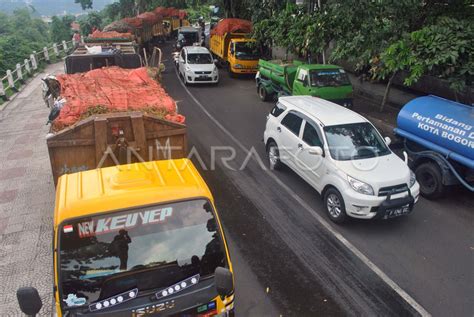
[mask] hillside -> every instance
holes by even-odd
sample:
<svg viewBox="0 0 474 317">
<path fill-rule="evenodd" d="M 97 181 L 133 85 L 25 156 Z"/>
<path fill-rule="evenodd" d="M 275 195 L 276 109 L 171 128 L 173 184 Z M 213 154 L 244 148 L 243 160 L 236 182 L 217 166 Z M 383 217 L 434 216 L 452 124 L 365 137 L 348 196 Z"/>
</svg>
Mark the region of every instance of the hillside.
<svg viewBox="0 0 474 317">
<path fill-rule="evenodd" d="M 16 9 L 21 8 L 32 5 L 39 15 L 46 16 L 60 15 L 65 13 L 72 14 L 82 13 L 83 11 L 80 5 L 75 3 L 74 0 L 0 0 L 0 12 L 10 14 Z M 94 10 L 99 10 L 103 9 L 105 5 L 115 2 L 115 0 L 94 0 Z"/>
</svg>

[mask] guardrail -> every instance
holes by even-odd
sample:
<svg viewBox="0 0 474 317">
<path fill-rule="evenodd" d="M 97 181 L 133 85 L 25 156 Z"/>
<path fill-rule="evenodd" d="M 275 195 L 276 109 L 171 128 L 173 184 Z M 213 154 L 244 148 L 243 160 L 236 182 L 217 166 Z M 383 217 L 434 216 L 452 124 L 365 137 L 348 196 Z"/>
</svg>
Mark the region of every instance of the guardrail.
<svg viewBox="0 0 474 317">
<path fill-rule="evenodd" d="M 0 98 L 7 102 L 9 99 L 9 92 L 15 92 L 19 91 L 19 87 L 25 83 L 25 79 L 35 74 L 41 62 L 51 63 L 51 57 L 60 58 L 62 53 L 67 55 L 69 50 L 73 48 L 76 44 L 74 40 L 70 41 L 64 41 L 60 44 L 55 43 L 49 48 L 45 46 L 41 52 L 33 51 L 29 58 L 25 58 L 23 64 L 17 63 L 15 70 L 7 70 L 5 77 L 0 77 Z"/>
</svg>

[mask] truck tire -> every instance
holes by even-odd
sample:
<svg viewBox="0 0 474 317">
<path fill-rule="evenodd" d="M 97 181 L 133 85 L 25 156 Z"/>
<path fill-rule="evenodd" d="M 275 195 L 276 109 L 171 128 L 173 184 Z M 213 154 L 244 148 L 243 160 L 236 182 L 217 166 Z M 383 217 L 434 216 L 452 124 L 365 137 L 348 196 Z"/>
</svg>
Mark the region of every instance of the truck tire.
<svg viewBox="0 0 474 317">
<path fill-rule="evenodd" d="M 260 84 L 258 87 L 257 91 L 260 98 L 264 102 L 269 100 L 269 95 L 266 90 L 263 84 Z"/>
<path fill-rule="evenodd" d="M 426 162 L 416 167 L 415 172 L 416 178 L 420 185 L 420 191 L 422 196 L 431 199 L 436 199 L 442 197 L 445 191 L 445 186 L 442 181 L 443 180 L 440 168 L 437 164 L 430 162 Z"/>
<path fill-rule="evenodd" d="M 347 221 L 348 217 L 346 213 L 345 204 L 342 196 L 336 188 L 330 187 L 324 194 L 324 204 L 328 215 L 331 221 L 335 223 L 341 224 Z"/>
<path fill-rule="evenodd" d="M 279 151 L 277 144 L 273 141 L 270 141 L 267 146 L 267 155 L 269 162 L 270 168 L 274 170 L 279 170 L 281 169 L 283 164 L 280 160 Z"/>
</svg>

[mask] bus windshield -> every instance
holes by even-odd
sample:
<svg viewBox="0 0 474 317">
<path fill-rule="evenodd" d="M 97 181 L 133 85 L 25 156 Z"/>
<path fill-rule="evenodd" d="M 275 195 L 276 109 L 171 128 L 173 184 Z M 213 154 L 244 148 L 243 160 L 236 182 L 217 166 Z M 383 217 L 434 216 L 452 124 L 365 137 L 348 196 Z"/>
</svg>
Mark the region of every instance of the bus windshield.
<svg viewBox="0 0 474 317">
<path fill-rule="evenodd" d="M 207 200 L 200 199 L 144 208 L 134 209 L 89 217 L 65 223 L 60 227 L 59 254 L 59 281 L 60 293 L 65 309 L 77 307 L 69 304 L 68 298 L 72 297 L 83 306 L 133 289 L 140 291 L 152 290 L 166 287 L 197 274 L 202 278 L 213 275 L 216 267 L 227 265 L 221 237 L 211 204 Z"/>
</svg>

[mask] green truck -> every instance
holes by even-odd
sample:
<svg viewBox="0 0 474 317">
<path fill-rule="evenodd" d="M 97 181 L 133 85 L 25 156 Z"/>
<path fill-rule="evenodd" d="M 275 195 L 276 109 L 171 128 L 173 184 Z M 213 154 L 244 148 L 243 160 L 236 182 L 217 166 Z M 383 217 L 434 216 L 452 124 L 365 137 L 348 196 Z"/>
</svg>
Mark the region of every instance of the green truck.
<svg viewBox="0 0 474 317">
<path fill-rule="evenodd" d="M 280 60 L 274 60 L 268 61 L 260 59 L 258 64 L 259 70 L 256 76 L 256 82 L 258 94 L 262 101 L 267 101 L 276 97 L 290 95 L 308 95 L 325 99 L 333 102 L 348 108 L 353 108 L 353 102 L 352 97 L 353 89 L 348 77 L 344 70 L 340 67 L 335 65 L 319 64 L 306 64 L 299 61 L 287 62 Z"/>
</svg>

